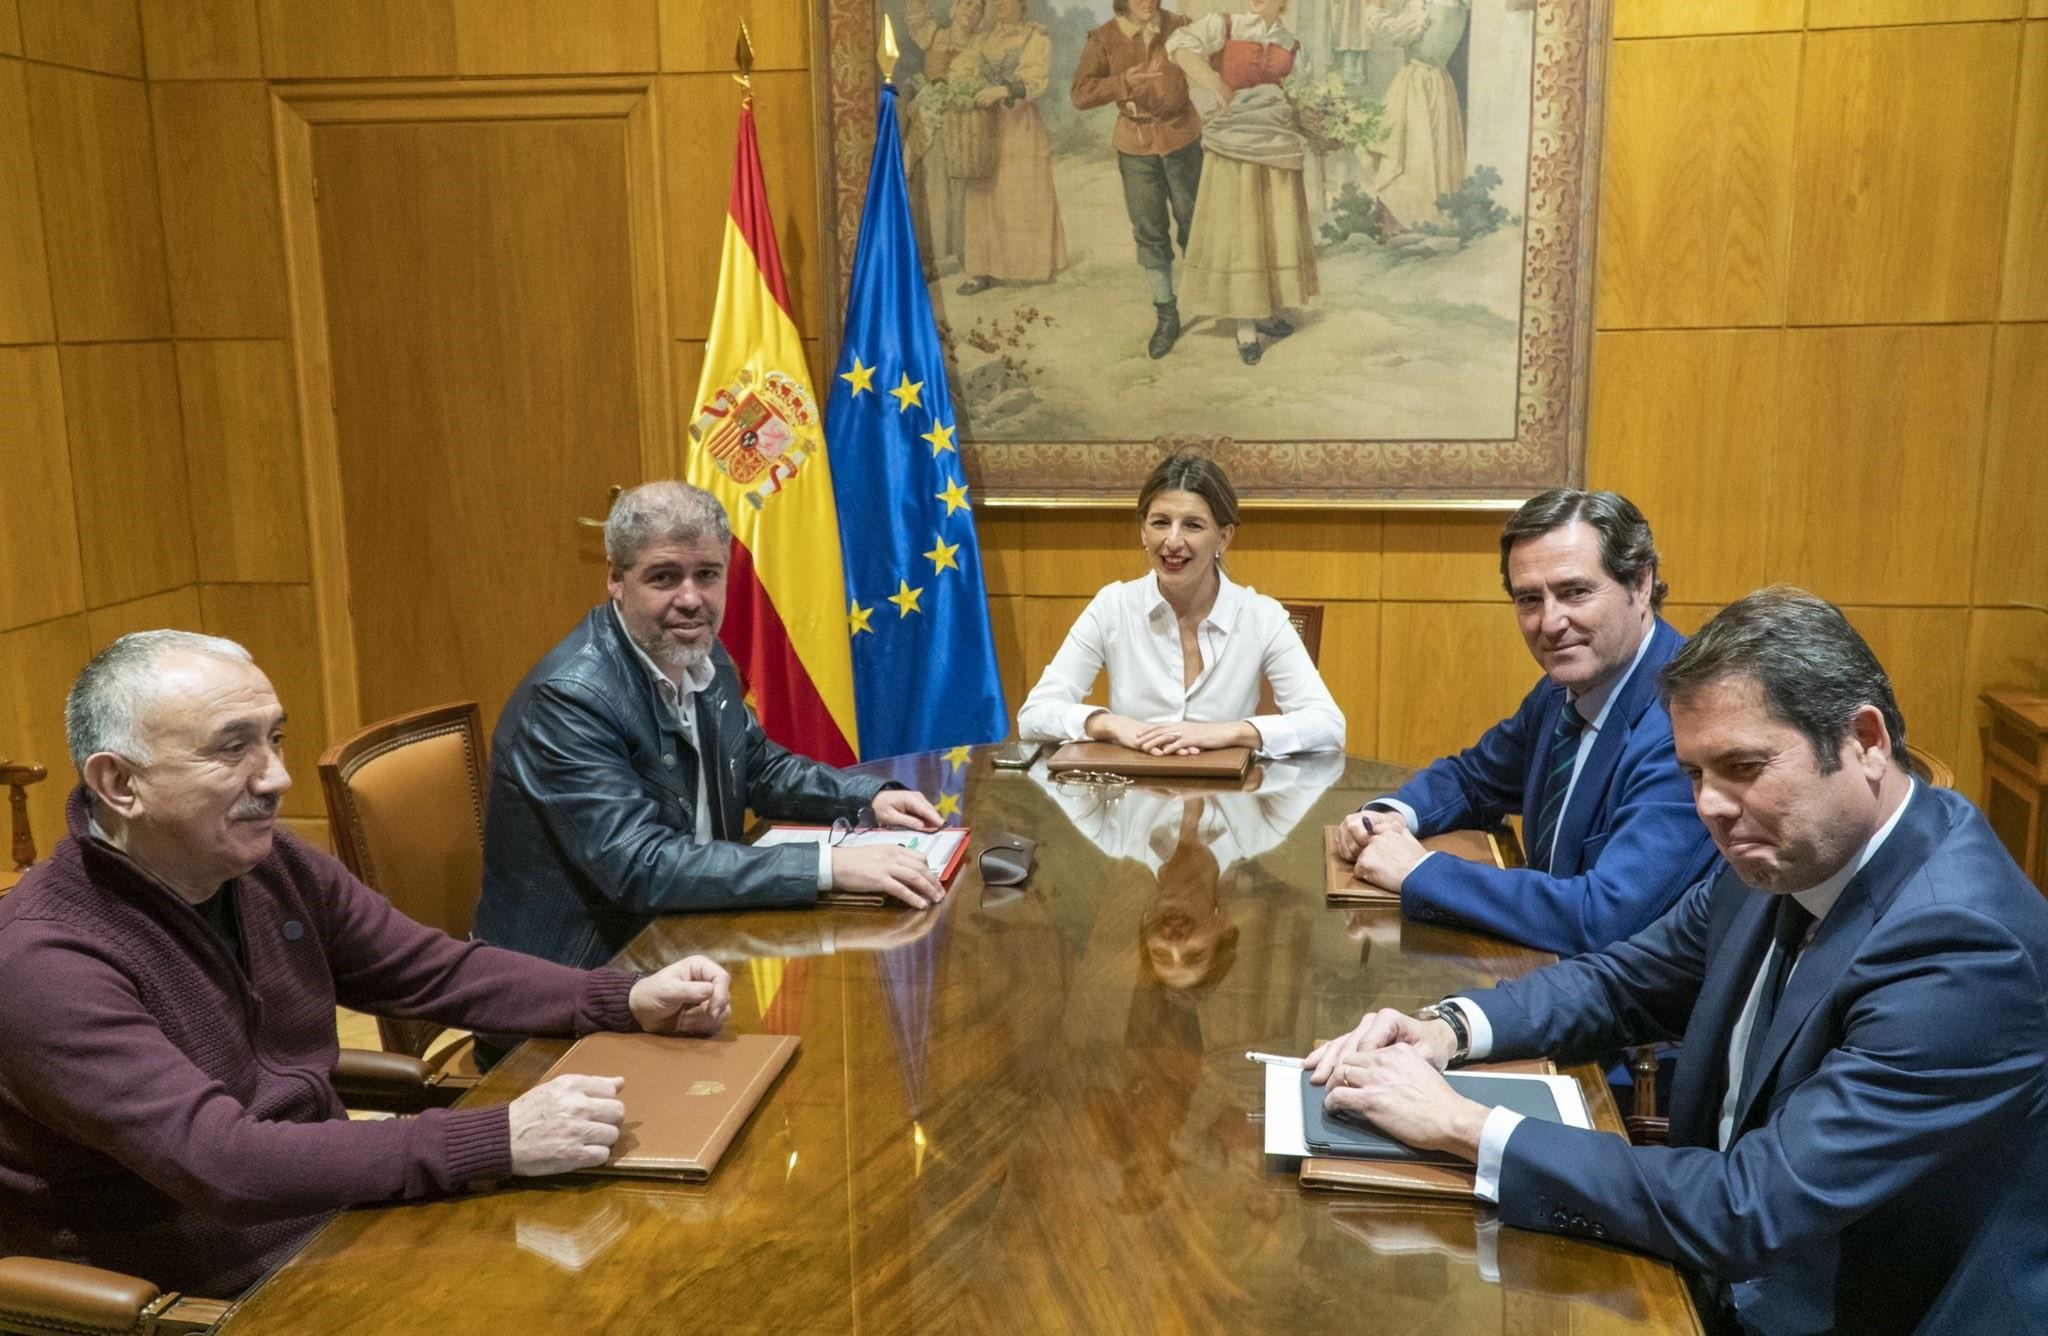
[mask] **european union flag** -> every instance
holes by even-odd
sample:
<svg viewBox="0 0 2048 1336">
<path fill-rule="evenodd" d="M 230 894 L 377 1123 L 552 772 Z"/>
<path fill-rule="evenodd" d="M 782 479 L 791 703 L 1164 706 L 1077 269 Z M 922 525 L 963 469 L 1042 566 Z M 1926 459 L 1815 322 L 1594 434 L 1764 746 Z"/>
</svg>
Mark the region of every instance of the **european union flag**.
<svg viewBox="0 0 2048 1336">
<path fill-rule="evenodd" d="M 826 411 L 826 436 L 840 519 L 861 755 L 867 759 L 999 740 L 1009 733 L 1008 712 L 996 665 L 975 524 L 967 493 L 944 365 L 911 220 L 893 86 L 881 90 L 876 142 L 855 256 L 844 340 Z"/>
</svg>

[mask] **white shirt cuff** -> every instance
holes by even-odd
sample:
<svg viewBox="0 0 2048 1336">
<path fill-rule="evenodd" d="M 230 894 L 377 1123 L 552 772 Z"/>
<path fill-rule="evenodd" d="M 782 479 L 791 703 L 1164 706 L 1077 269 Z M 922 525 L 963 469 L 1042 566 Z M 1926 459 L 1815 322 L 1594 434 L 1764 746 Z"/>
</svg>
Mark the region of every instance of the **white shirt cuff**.
<svg viewBox="0 0 2048 1336">
<path fill-rule="evenodd" d="M 1409 804 L 1392 797 L 1377 797 L 1368 801 L 1363 807 L 1379 806 L 1390 810 L 1399 815 L 1411 834 L 1419 832 L 1419 823 L 1416 812 Z"/>
<path fill-rule="evenodd" d="M 818 846 L 819 860 L 816 887 L 820 893 L 829 891 L 833 888 L 832 865 L 832 850 L 829 844 L 822 842 Z"/>
<path fill-rule="evenodd" d="M 1474 1192 L 1479 1199 L 1490 1204 L 1499 1204 L 1499 1181 L 1503 1157 L 1510 1137 L 1524 1116 L 1506 1107 L 1495 1106 L 1489 1113 L 1482 1128 L 1475 1174 Z"/>
<path fill-rule="evenodd" d="M 1087 720 L 1097 713 L 1105 710 L 1104 706 L 1081 703 L 1067 707 L 1062 715 L 1061 726 L 1068 740 L 1087 740 L 1089 736 L 1086 730 Z"/>
<path fill-rule="evenodd" d="M 1276 758 L 1290 756 L 1301 750 L 1300 730 L 1283 715 L 1253 717 L 1248 720 L 1262 740 L 1257 750 L 1265 755 Z"/>
<path fill-rule="evenodd" d="M 1480 1061 L 1491 1055 L 1493 1038 L 1490 1023 L 1480 1008 L 1469 1000 L 1461 997 L 1451 997 L 1444 1000 L 1445 1004 L 1456 1009 L 1466 1023 L 1468 1034 L 1467 1061 Z"/>
</svg>

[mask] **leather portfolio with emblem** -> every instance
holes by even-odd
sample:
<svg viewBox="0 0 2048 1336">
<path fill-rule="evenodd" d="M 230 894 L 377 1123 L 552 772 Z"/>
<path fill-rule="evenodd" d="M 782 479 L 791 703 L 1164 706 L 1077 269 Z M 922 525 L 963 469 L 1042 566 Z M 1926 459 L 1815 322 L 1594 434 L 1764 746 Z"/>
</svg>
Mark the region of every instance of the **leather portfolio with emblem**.
<svg viewBox="0 0 2048 1336">
<path fill-rule="evenodd" d="M 1339 826 L 1326 826 L 1323 831 L 1326 877 L 1326 902 L 1335 905 L 1399 905 L 1400 893 L 1385 889 L 1357 877 L 1351 864 L 1338 853 Z M 1423 848 L 1495 866 L 1507 866 L 1494 836 L 1486 831 L 1466 829 L 1448 832 L 1421 840 Z"/>
<path fill-rule="evenodd" d="M 1055 775 L 1070 771 L 1104 772 L 1135 778 L 1173 778 L 1241 780 L 1251 767 L 1251 748 L 1233 747 L 1202 751 L 1188 755 L 1154 755 L 1108 742 L 1068 742 L 1057 749 L 1046 762 L 1048 774 Z"/>
<path fill-rule="evenodd" d="M 696 1183 L 708 1179 L 726 1150 L 798 1048 L 797 1036 L 742 1034 L 705 1038 L 684 1038 L 638 1033 L 599 1032 L 580 1039 L 536 1084 L 568 1074 L 622 1077 L 619 1098 L 626 1108 L 622 1134 L 605 1164 L 587 1173 L 672 1177 Z"/>
</svg>

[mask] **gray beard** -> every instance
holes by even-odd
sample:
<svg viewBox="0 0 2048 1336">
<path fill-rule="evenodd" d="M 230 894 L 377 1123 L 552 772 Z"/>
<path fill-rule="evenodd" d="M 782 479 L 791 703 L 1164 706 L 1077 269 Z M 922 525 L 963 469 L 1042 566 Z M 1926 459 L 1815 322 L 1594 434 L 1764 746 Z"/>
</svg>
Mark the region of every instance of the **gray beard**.
<svg viewBox="0 0 2048 1336">
<path fill-rule="evenodd" d="M 706 660 L 710 653 L 710 645 L 695 647 L 679 645 L 668 642 L 664 636 L 657 635 L 654 645 L 642 644 L 641 648 L 657 663 L 683 670 L 694 668 Z"/>
</svg>

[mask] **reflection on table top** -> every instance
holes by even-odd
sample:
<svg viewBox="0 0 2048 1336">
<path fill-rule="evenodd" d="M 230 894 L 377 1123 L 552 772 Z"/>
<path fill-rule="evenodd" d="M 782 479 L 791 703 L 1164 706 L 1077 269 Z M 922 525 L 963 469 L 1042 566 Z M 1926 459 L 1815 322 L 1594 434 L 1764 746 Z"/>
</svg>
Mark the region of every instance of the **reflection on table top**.
<svg viewBox="0 0 2048 1336">
<path fill-rule="evenodd" d="M 1671 1269 L 1617 1249 L 1478 1224 L 1476 1210 L 1309 1194 L 1261 1151 L 1262 1074 L 1245 1050 L 1298 1051 L 1354 1022 L 1366 1005 L 1410 1007 L 1530 969 L 1547 957 L 1491 938 L 1323 904 L 1320 828 L 1403 777 L 1397 766 L 1334 757 L 1268 765 L 1239 791 L 1148 784 L 1111 794 L 1070 790 L 954 751 L 875 765 L 934 796 L 957 795 L 977 849 L 998 831 L 1038 837 L 1038 869 L 1021 891 L 982 887 L 970 857 L 946 902 L 925 913 L 844 910 L 669 917 L 640 935 L 622 960 L 645 970 L 694 951 L 719 957 L 734 973 L 733 1028 L 802 1035 L 801 1053 L 706 1185 L 590 1180 L 519 1183 L 450 1200 L 345 1213 L 235 1312 L 227 1332 L 670 1331 L 687 1324 L 762 1331 L 1154 1331 L 1598 1332 L 1699 1330 Z M 539 1040 L 523 1046 L 469 1098 L 502 1102 L 530 1085 L 566 1045 Z M 1597 1071 L 1580 1080 L 1605 1127 L 1619 1128 Z"/>
</svg>

